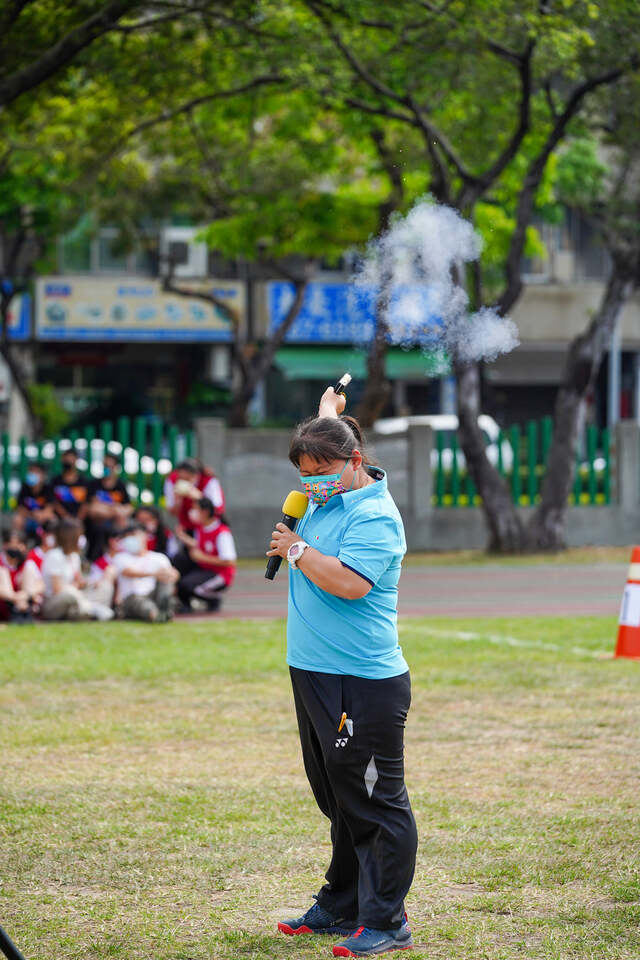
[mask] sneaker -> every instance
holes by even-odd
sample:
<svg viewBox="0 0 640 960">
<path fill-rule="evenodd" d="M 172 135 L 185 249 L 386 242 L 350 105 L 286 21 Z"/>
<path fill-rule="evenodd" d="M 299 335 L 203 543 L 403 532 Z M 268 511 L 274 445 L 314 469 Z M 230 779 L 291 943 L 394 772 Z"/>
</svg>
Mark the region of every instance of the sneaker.
<svg viewBox="0 0 640 960">
<path fill-rule="evenodd" d="M 288 935 L 315 934 L 330 934 L 339 935 L 348 933 L 356 929 L 356 922 L 335 917 L 315 902 L 312 907 L 301 917 L 278 923 L 278 930 Z"/>
<path fill-rule="evenodd" d="M 413 949 L 413 942 L 410 929 L 405 919 L 400 929 L 386 930 L 373 929 L 361 926 L 343 942 L 333 947 L 333 955 L 339 957 L 353 957 L 372 956 L 395 950 Z"/>
</svg>

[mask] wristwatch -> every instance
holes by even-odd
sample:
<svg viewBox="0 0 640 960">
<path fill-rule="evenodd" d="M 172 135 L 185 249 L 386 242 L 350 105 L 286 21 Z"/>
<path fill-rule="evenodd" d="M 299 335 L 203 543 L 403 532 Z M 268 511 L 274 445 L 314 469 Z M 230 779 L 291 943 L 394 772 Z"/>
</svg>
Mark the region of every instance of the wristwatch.
<svg viewBox="0 0 640 960">
<path fill-rule="evenodd" d="M 289 564 L 292 569 L 296 569 L 298 561 L 304 552 L 310 545 L 302 540 L 294 542 L 288 549 L 287 554 L 287 559 Z"/>
</svg>

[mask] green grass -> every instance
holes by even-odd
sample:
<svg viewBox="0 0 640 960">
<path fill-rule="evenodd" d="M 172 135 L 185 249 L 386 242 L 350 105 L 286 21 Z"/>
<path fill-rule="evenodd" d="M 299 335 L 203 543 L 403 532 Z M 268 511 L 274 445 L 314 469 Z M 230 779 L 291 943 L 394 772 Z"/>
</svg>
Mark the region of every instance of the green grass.
<svg viewBox="0 0 640 960">
<path fill-rule="evenodd" d="M 216 622 L 175 626 L 55 625 L 0 632 L 0 852 L 0 920 L 29 960 L 105 958 L 159 960 L 329 957 L 331 941 L 287 938 L 274 934 L 277 918 L 303 910 L 320 883 L 329 848 L 327 825 L 313 803 L 303 774 L 283 653 L 283 623 Z M 614 647 L 616 626 L 611 618 L 403 622 L 402 642 L 413 671 L 413 703 L 407 734 L 407 779 L 421 836 L 417 872 L 408 903 L 419 958 L 587 960 L 636 960 L 640 952 L 640 869 L 637 839 L 638 784 L 637 715 L 638 664 L 600 656 Z"/>
</svg>

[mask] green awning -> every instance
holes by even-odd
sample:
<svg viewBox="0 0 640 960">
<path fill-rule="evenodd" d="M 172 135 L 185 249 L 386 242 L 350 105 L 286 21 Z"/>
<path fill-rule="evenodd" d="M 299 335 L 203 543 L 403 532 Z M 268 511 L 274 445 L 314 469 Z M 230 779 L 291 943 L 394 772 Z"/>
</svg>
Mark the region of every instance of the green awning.
<svg viewBox="0 0 640 960">
<path fill-rule="evenodd" d="M 326 346 L 285 346 L 276 352 L 275 361 L 287 380 L 326 380 L 337 379 L 344 371 L 349 371 L 354 379 L 366 379 L 366 355 L 364 351 L 348 347 Z M 388 350 L 386 360 L 386 372 L 389 379 L 420 379 L 424 377 L 445 375 L 449 369 L 441 354 L 425 353 L 418 349 L 404 350 L 394 346 Z"/>
</svg>

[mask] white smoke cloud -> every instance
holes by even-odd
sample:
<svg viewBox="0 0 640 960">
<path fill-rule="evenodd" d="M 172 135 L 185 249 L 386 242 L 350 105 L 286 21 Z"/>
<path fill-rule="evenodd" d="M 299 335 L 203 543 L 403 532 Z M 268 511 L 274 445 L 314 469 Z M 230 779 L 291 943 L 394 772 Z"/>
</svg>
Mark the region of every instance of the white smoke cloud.
<svg viewBox="0 0 640 960">
<path fill-rule="evenodd" d="M 422 199 L 405 217 L 396 219 L 387 233 L 369 244 L 366 255 L 354 281 L 358 286 L 371 287 L 389 296 L 388 322 L 394 340 L 404 345 L 419 343 L 430 350 L 445 351 L 453 358 L 465 362 L 491 360 L 514 349 L 519 343 L 518 330 L 513 322 L 487 307 L 470 314 L 468 297 L 463 286 L 455 281 L 454 274 L 462 274 L 464 264 L 476 260 L 481 253 L 482 241 L 472 225 L 451 208 Z"/>
</svg>

